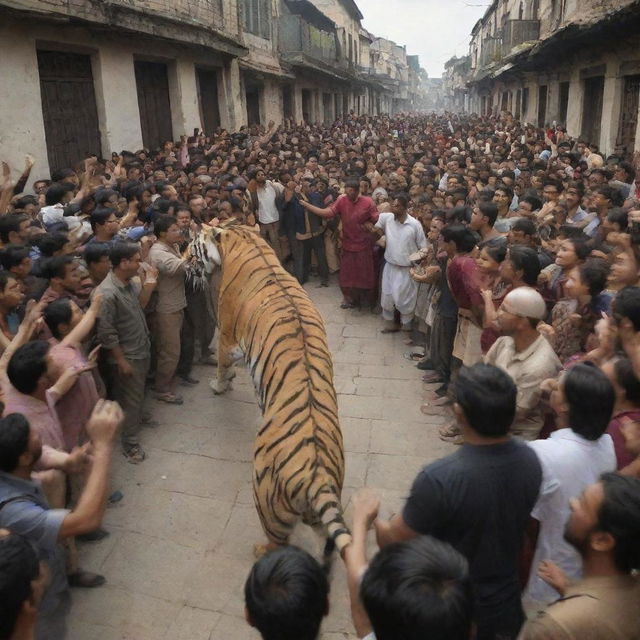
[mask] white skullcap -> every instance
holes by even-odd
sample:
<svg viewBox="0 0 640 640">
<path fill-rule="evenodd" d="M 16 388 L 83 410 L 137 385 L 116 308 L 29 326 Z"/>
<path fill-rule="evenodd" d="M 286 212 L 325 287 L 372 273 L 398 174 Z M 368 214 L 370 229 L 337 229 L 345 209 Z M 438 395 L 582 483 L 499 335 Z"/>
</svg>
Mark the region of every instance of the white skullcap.
<svg viewBox="0 0 640 640">
<path fill-rule="evenodd" d="M 540 294 L 534 289 L 530 287 L 518 287 L 507 294 L 502 304 L 505 311 L 514 315 L 541 320 L 545 318 L 547 314 L 546 304 Z"/>
</svg>

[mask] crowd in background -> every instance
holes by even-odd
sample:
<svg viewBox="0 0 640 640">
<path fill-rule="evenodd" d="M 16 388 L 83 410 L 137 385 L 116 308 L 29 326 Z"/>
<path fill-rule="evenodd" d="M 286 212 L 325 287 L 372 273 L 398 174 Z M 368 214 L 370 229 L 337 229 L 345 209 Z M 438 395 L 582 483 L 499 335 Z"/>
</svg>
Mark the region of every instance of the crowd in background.
<svg viewBox="0 0 640 640">
<path fill-rule="evenodd" d="M 366 638 L 581 638 L 640 638 L 640 363 L 640 183 L 634 158 L 605 157 L 594 144 L 569 137 L 562 127 L 535 128 L 504 113 L 497 117 L 466 115 L 347 116 L 329 126 L 292 123 L 185 136 L 156 150 L 126 150 L 107 159 L 89 156 L 75 167 L 56 168 L 50 178 L 32 177 L 35 160 L 27 155 L 24 173 L 15 184 L 5 162 L 0 177 L 0 379 L 4 411 L 0 424 L 0 529 L 8 532 L 0 540 L 0 638 L 63 638 L 70 587 L 98 587 L 105 578 L 81 569 L 75 539 L 98 540 L 109 534 L 100 526 L 106 505 L 122 497 L 109 491 L 109 465 L 117 437 L 126 460 L 137 465 L 146 459 L 140 429 L 154 424 L 143 408 L 145 393 L 159 402 L 181 405 L 180 385 L 196 385 L 193 363 L 214 365 L 218 274 L 192 249 L 202 229 L 229 220 L 255 228 L 298 282 L 327 286 L 336 272 L 346 313 L 382 312 L 382 334 L 401 332 L 425 385 L 424 414 L 450 416 L 439 437 L 460 446 L 455 453 L 425 467 L 416 479 L 402 512 L 386 522 L 377 517 L 380 502 L 368 491 L 354 497 L 353 542 L 344 553 L 356 632 Z M 313 640 L 327 610 L 328 582 L 318 562 L 299 549 L 285 548 L 264 557 L 255 566 L 245 587 L 248 620 L 267 639 Z M 369 562 L 366 555 L 366 533 L 373 526 L 381 551 Z"/>
</svg>

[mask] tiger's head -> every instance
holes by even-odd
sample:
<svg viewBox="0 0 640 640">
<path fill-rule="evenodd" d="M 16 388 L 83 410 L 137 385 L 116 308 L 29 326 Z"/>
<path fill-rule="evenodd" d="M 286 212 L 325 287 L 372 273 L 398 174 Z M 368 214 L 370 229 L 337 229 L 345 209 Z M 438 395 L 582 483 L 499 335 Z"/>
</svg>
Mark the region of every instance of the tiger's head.
<svg viewBox="0 0 640 640">
<path fill-rule="evenodd" d="M 219 266 L 223 265 L 221 264 L 226 252 L 225 249 L 228 241 L 239 236 L 252 237 L 256 232 L 252 229 L 242 224 L 233 218 L 222 222 L 215 226 L 204 225 L 200 234 L 200 240 L 205 249 L 209 259 Z"/>
</svg>

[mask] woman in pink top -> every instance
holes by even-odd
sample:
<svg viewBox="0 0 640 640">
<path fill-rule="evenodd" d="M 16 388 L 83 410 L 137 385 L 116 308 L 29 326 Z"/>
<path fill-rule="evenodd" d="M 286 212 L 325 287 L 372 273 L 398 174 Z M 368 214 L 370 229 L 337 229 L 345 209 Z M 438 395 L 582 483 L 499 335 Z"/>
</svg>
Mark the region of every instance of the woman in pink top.
<svg viewBox="0 0 640 640">
<path fill-rule="evenodd" d="M 76 382 L 66 394 L 57 401 L 55 407 L 62 430 L 66 449 L 71 450 L 83 442 L 85 426 L 99 398 L 99 395 L 93 372 L 87 368 L 95 363 L 99 347 L 93 350 L 88 358 L 83 354 L 82 343 L 93 329 L 102 297 L 98 294 L 94 298 L 87 312 L 83 313 L 76 303 L 68 298 L 60 298 L 49 304 L 45 309 L 43 315 L 46 323 L 53 336 L 50 340 L 51 347 L 49 354 L 55 371 L 59 373 L 68 369 L 76 369 L 85 370 L 78 377 Z"/>
</svg>

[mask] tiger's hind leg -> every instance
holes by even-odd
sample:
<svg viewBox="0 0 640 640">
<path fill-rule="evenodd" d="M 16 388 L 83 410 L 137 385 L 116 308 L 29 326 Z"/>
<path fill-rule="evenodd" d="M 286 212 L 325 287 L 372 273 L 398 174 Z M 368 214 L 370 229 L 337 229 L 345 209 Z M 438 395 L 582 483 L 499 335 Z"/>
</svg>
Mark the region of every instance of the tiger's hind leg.
<svg viewBox="0 0 640 640">
<path fill-rule="evenodd" d="M 242 358 L 244 354 L 238 345 L 231 344 L 229 340 L 225 338 L 224 334 L 221 331 L 217 355 L 218 361 L 217 374 L 216 378 L 211 379 L 209 383 L 211 388 L 216 395 L 224 394 L 230 387 L 231 381 L 236 374 L 233 368 L 233 364 Z"/>
<path fill-rule="evenodd" d="M 254 545 L 254 553 L 257 559 L 268 552 L 288 544 L 291 533 L 299 516 L 287 508 L 287 506 L 270 497 L 270 492 L 278 489 L 268 484 L 271 477 L 268 473 L 262 480 L 263 484 L 258 485 L 254 474 L 254 499 L 263 530 L 268 540 L 267 545 L 259 543 Z"/>
</svg>

